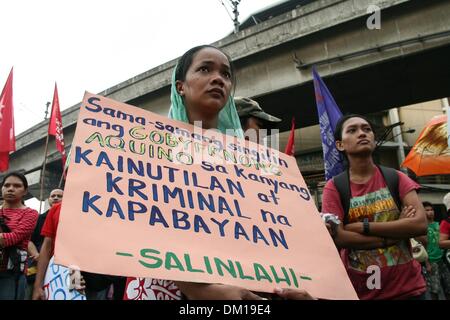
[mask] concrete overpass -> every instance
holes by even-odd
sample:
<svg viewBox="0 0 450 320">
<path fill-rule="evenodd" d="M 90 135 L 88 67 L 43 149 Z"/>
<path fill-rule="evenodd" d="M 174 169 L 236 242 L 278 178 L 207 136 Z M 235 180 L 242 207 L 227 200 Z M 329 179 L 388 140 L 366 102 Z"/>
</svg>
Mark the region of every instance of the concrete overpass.
<svg viewBox="0 0 450 320">
<path fill-rule="evenodd" d="M 324 78 L 343 112 L 369 113 L 429 100 L 450 96 L 450 5 L 450 1 L 426 0 L 318 0 L 302 5 L 213 43 L 230 54 L 236 66 L 238 79 L 236 95 L 249 96 L 260 102 L 268 112 L 284 119 L 281 127 L 281 131 L 289 129 L 291 116 L 296 116 L 298 127 L 307 127 L 318 123 L 311 73 L 311 66 L 316 65 L 318 71 Z M 126 102 L 160 114 L 166 114 L 170 104 L 170 77 L 177 60 L 173 60 L 98 93 L 116 100 Z M 33 195 L 38 197 L 37 187 L 48 122 L 44 121 L 28 130 L 17 137 L 17 151 L 11 155 L 11 170 L 23 169 L 30 179 Z M 63 111 L 64 135 L 68 148 L 72 140 L 80 104 Z M 45 184 L 51 188 L 57 183 L 61 174 L 61 166 L 58 154 L 54 149 L 54 142 L 50 140 L 49 179 Z M 377 5 L 381 10 L 381 30 L 370 30 L 366 27 L 367 9 L 371 5 Z M 305 2 L 290 0 L 289 4 Z"/>
</svg>

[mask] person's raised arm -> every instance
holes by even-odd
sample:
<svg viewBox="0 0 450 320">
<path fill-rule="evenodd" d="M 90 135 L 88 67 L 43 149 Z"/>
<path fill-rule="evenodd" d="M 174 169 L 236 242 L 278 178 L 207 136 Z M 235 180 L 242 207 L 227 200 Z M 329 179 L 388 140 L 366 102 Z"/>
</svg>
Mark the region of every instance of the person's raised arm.
<svg viewBox="0 0 450 320">
<path fill-rule="evenodd" d="M 45 237 L 41 248 L 39 261 L 38 261 L 36 278 L 35 279 L 32 298 L 34 300 L 44 300 L 45 298 L 44 292 L 42 287 L 43 285 L 45 276 L 50 259 L 51 259 L 53 242 L 52 238 L 49 237 Z"/>
</svg>

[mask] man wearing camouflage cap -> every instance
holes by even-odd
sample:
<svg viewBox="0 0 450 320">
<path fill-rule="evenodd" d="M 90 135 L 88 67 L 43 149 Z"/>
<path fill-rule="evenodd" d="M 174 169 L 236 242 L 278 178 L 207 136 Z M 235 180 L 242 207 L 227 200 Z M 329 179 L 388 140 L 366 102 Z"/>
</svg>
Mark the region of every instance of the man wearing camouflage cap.
<svg viewBox="0 0 450 320">
<path fill-rule="evenodd" d="M 259 143 L 260 137 L 260 129 L 271 129 L 276 127 L 277 123 L 281 122 L 282 120 L 265 112 L 259 105 L 257 102 L 249 98 L 241 97 L 235 97 L 234 99 L 237 111 L 240 118 L 242 128 L 244 132 L 244 136 L 248 139 L 252 137 L 251 132 L 254 138 L 255 133 L 256 135 L 256 140 L 255 142 Z"/>
</svg>

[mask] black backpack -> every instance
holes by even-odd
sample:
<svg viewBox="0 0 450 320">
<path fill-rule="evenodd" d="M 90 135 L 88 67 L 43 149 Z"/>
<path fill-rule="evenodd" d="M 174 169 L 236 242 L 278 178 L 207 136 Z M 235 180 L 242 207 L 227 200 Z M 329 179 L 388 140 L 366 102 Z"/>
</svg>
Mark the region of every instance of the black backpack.
<svg viewBox="0 0 450 320">
<path fill-rule="evenodd" d="M 344 212 L 344 219 L 343 223 L 344 225 L 348 224 L 348 213 L 350 205 L 351 193 L 350 186 L 349 171 L 345 169 L 345 171 L 334 177 L 333 176 L 333 181 L 336 188 L 339 193 L 341 202 Z M 399 194 L 399 186 L 398 188 L 399 180 L 397 170 L 387 167 L 382 166 L 378 166 L 387 185 L 388 189 L 396 204 L 399 210 L 401 211 L 401 202 Z"/>
<path fill-rule="evenodd" d="M 0 271 L 11 271 L 14 273 L 21 273 L 21 259 L 20 255 L 16 246 L 10 246 L 8 247 L 0 248 Z M 10 228 L 6 224 L 4 220 L 3 213 L 0 217 L 0 232 L 11 232 Z M 12 270 L 7 269 L 9 260 L 11 261 L 13 266 Z"/>
</svg>

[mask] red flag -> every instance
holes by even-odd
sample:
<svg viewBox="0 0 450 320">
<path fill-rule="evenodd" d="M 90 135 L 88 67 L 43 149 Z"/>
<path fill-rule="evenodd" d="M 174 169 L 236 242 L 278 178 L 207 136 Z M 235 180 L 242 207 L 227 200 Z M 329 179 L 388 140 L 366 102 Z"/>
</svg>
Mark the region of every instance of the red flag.
<svg viewBox="0 0 450 320">
<path fill-rule="evenodd" d="M 295 154 L 295 148 L 294 144 L 295 140 L 295 119 L 293 116 L 292 120 L 292 124 L 291 131 L 285 150 L 285 152 L 287 155 L 294 156 Z"/>
<path fill-rule="evenodd" d="M 9 153 L 16 150 L 15 145 L 14 121 L 13 102 L 13 68 L 12 68 L 9 75 L 4 88 L 0 96 L 0 172 L 7 171 L 9 167 Z"/>
<path fill-rule="evenodd" d="M 48 130 L 48 134 L 55 136 L 56 145 L 56 149 L 61 153 L 63 168 L 63 170 L 65 165 L 66 157 L 63 133 L 62 119 L 60 111 L 59 101 L 57 87 L 55 82 L 55 86 L 52 106 L 52 110 Z"/>
</svg>

